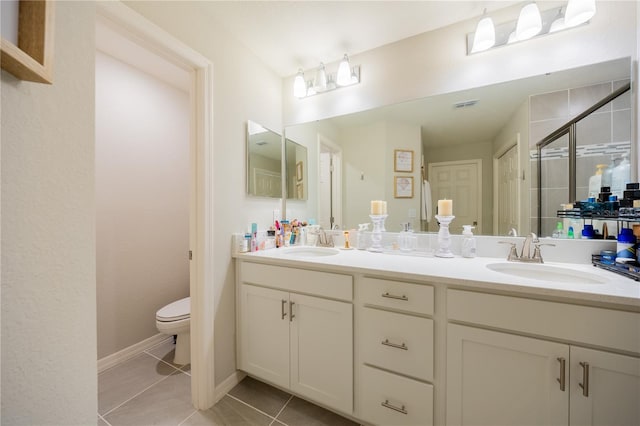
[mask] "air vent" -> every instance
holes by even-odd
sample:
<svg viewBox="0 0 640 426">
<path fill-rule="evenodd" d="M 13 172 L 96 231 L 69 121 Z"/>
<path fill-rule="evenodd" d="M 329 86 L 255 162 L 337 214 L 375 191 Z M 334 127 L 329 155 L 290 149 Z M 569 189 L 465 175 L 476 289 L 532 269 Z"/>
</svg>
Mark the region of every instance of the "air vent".
<svg viewBox="0 0 640 426">
<path fill-rule="evenodd" d="M 474 100 L 470 100 L 454 103 L 454 107 L 455 109 L 459 109 L 469 107 L 475 106 L 478 102 L 480 100 L 476 99 Z"/>
</svg>

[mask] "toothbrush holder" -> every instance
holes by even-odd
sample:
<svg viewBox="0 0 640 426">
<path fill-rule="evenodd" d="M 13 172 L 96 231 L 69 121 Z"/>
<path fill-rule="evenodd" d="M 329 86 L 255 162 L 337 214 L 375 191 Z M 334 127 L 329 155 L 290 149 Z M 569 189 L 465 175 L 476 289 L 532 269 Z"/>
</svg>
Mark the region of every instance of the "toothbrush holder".
<svg viewBox="0 0 640 426">
<path fill-rule="evenodd" d="M 438 234 L 438 247 L 435 253 L 435 257 L 450 258 L 455 257 L 451 251 L 451 240 L 449 230 L 449 225 L 453 220 L 456 216 L 444 216 L 436 215 L 435 217 L 438 221 L 440 226 Z"/>
<path fill-rule="evenodd" d="M 373 229 L 371 235 L 371 246 L 367 249 L 371 252 L 383 252 L 381 241 L 382 241 L 382 232 L 385 230 L 384 225 L 385 219 L 389 216 L 385 214 L 383 215 L 370 215 L 373 225 Z"/>
</svg>

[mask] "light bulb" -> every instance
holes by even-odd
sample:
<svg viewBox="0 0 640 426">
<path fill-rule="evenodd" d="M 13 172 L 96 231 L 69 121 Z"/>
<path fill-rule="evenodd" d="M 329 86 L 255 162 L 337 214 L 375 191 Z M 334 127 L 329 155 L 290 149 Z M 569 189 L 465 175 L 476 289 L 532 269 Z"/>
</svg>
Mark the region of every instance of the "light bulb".
<svg viewBox="0 0 640 426">
<path fill-rule="evenodd" d="M 347 54 L 345 54 L 339 65 L 337 73 L 336 82 L 338 86 L 344 86 L 352 84 L 351 71 L 349 60 Z"/>
<path fill-rule="evenodd" d="M 535 3 L 531 3 L 525 6 L 524 6 L 520 13 L 516 28 L 516 36 L 519 41 L 531 38 L 538 34 L 542 28 L 542 22 L 539 10 Z"/>
<path fill-rule="evenodd" d="M 576 26 L 586 22 L 594 16 L 596 12 L 596 7 L 595 0 L 569 0 L 566 10 L 565 17 L 565 25 L 568 27 Z"/>
<path fill-rule="evenodd" d="M 294 89 L 293 87 L 294 96 L 298 98 L 302 98 L 306 96 L 307 92 L 306 88 L 306 84 L 304 80 L 304 75 L 302 69 L 299 69 L 298 73 L 295 78 L 294 81 Z"/>
<path fill-rule="evenodd" d="M 494 46 L 495 44 L 495 29 L 493 21 L 490 17 L 485 16 L 485 17 L 479 21 L 476 30 L 473 43 L 472 52 L 478 52 L 486 50 Z M 486 16 L 486 8 L 485 10 L 485 14 Z"/>
<path fill-rule="evenodd" d="M 321 92 L 326 90 L 327 88 L 327 77 L 324 64 L 320 62 L 320 65 L 316 73 L 316 76 L 314 82 L 314 87 L 316 91 L 317 92 Z"/>
</svg>

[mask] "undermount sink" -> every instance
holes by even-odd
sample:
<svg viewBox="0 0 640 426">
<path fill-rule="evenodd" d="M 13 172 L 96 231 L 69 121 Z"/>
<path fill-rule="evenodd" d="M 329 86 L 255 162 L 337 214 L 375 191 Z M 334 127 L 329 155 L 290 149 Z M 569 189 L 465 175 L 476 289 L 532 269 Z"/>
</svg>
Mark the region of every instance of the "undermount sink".
<svg viewBox="0 0 640 426">
<path fill-rule="evenodd" d="M 332 256 L 338 254 L 339 250 L 335 248 L 327 247 L 300 246 L 302 247 L 292 247 L 283 249 L 283 254 L 291 256 L 300 257 L 321 257 Z"/>
<path fill-rule="evenodd" d="M 486 265 L 487 268 L 493 271 L 517 277 L 524 278 L 555 282 L 579 284 L 603 284 L 607 282 L 598 275 L 583 271 L 573 270 L 573 269 L 542 264 L 499 262 Z"/>
</svg>

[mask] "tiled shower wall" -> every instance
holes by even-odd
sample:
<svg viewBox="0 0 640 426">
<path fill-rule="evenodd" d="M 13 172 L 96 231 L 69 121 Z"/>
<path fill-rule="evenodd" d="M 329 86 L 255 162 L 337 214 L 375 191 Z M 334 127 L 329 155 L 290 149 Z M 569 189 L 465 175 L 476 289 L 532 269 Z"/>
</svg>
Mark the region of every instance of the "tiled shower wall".
<svg viewBox="0 0 640 426">
<path fill-rule="evenodd" d="M 578 200 L 587 199 L 589 179 L 595 173 L 597 164 L 611 164 L 614 160 L 626 155 L 630 158 L 631 140 L 631 93 L 628 91 L 578 123 L 577 133 L 576 196 Z M 536 143 L 620 87 L 628 83 L 627 79 L 530 96 L 530 155 L 532 179 L 531 200 L 531 230 L 537 230 L 538 203 Z M 576 201 L 568 199 L 568 168 L 568 137 L 564 136 L 543 150 L 542 157 L 542 236 L 550 236 L 557 225 L 557 212 L 561 204 Z"/>
</svg>

